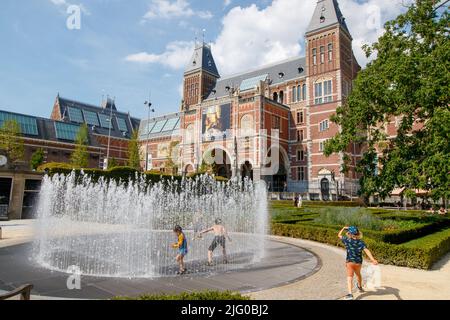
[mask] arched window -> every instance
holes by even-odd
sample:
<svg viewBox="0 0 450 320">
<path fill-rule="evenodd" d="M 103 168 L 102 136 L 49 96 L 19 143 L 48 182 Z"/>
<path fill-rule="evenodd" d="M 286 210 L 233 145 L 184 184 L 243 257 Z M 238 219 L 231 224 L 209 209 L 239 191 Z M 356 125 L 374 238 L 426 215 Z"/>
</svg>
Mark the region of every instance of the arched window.
<svg viewBox="0 0 450 320">
<path fill-rule="evenodd" d="M 306 100 L 307 98 L 307 89 L 306 84 L 303 84 L 302 89 L 302 94 L 303 100 Z"/>
<path fill-rule="evenodd" d="M 297 94 L 298 100 L 296 101 L 300 101 L 302 100 L 301 95 L 301 86 L 299 86 L 301 85 L 297 86 Z"/>
<path fill-rule="evenodd" d="M 275 92 L 273 94 L 273 99 L 274 101 L 278 101 L 278 94 L 279 93 Z"/>
<path fill-rule="evenodd" d="M 282 104 L 284 103 L 284 92 L 282 91 L 280 91 L 279 96 L 279 100 L 278 102 Z"/>
<path fill-rule="evenodd" d="M 249 114 L 245 114 L 245 115 L 241 117 L 240 126 L 242 135 L 245 136 L 251 135 L 254 125 L 253 116 Z"/>
<path fill-rule="evenodd" d="M 194 125 L 192 124 L 190 124 L 186 127 L 185 132 L 185 143 L 190 143 L 194 142 Z"/>
<path fill-rule="evenodd" d="M 291 102 L 296 102 L 297 100 L 296 87 L 294 87 L 296 86 L 292 87 L 292 95 Z"/>
</svg>

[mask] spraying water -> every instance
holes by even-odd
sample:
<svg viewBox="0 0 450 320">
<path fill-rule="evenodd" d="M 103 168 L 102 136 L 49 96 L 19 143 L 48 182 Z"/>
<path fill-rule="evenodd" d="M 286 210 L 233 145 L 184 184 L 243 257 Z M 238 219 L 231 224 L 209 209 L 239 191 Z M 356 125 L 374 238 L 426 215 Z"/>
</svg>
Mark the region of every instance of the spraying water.
<svg viewBox="0 0 450 320">
<path fill-rule="evenodd" d="M 204 176 L 179 182 L 174 180 L 147 185 L 142 177 L 137 177 L 136 182 L 122 183 L 101 179 L 95 183 L 87 176 L 78 177 L 73 173 L 67 176 L 63 175 L 47 176 L 43 180 L 38 209 L 38 221 L 37 240 L 35 244 L 35 256 L 38 263 L 47 268 L 64 272 L 74 266 L 78 267 L 83 275 L 136 278 L 173 276 L 177 267 L 174 259 L 176 252 L 171 246 L 177 239 L 171 230 L 176 225 L 181 225 L 187 237 L 189 252 L 185 259 L 189 271 L 195 273 L 206 273 L 223 272 L 248 266 L 262 258 L 265 251 L 264 237 L 268 231 L 268 221 L 266 189 L 263 182 L 254 184 L 248 180 L 241 182 L 235 180 L 225 183 L 216 181 L 210 176 Z M 210 227 L 217 218 L 221 219 L 234 241 L 226 243 L 229 264 L 225 264 L 221 259 L 222 251 L 220 246 L 215 253 L 215 262 L 213 267 L 205 265 L 207 252 L 214 235 L 207 235 L 200 239 L 194 239 L 195 232 Z"/>
</svg>

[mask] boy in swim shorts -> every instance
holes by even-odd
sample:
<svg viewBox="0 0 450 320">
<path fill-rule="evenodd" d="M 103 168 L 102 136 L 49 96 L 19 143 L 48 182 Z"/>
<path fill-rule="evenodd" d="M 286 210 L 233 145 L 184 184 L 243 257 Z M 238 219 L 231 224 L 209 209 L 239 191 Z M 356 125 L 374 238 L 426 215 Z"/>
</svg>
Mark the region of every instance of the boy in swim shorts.
<svg viewBox="0 0 450 320">
<path fill-rule="evenodd" d="M 200 232 L 200 236 L 206 233 L 213 232 L 215 236 L 208 250 L 208 266 L 213 266 L 213 253 L 217 247 L 217 246 L 221 246 L 223 250 L 223 255 L 224 263 L 228 263 L 226 251 L 226 238 L 231 242 L 232 241 L 227 232 L 226 228 L 222 224 L 222 220 L 218 218 L 215 221 L 215 225 L 210 228 Z"/>
</svg>

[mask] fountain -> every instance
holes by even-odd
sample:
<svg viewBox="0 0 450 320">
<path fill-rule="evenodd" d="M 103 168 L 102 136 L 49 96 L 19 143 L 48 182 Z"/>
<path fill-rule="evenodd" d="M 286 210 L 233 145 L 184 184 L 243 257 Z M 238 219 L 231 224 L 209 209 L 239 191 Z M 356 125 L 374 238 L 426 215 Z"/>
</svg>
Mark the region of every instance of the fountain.
<svg viewBox="0 0 450 320">
<path fill-rule="evenodd" d="M 119 183 L 102 179 L 94 183 L 87 175 L 78 177 L 73 173 L 67 176 L 63 175 L 46 176 L 43 180 L 38 209 L 37 239 L 34 245 L 35 259 L 41 266 L 56 271 L 67 272 L 75 267 L 84 275 L 103 277 L 142 278 L 166 277 L 174 275 L 177 268 L 174 258 L 177 252 L 171 246 L 177 239 L 171 230 L 176 225 L 182 226 L 188 239 L 189 252 L 185 261 L 190 274 L 220 273 L 249 267 L 264 257 L 265 249 L 265 236 L 268 230 L 267 196 L 264 182 L 254 184 L 250 180 L 240 181 L 218 182 L 210 176 L 203 176 L 178 182 L 174 180 L 147 185 L 142 177 L 137 176 L 135 182 Z M 213 225 L 216 218 L 221 218 L 233 241 L 227 242 L 228 264 L 224 264 L 221 259 L 222 251 L 220 247 L 215 252 L 215 264 L 211 267 L 206 265 L 208 248 L 214 235 L 206 235 L 201 239 L 194 239 L 194 229 L 204 229 Z"/>
</svg>

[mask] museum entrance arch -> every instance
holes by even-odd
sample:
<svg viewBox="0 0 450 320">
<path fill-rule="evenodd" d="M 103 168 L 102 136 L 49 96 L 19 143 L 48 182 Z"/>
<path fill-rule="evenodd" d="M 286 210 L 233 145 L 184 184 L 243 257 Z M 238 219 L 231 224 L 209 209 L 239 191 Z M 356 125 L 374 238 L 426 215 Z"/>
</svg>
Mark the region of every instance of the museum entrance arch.
<svg viewBox="0 0 450 320">
<path fill-rule="evenodd" d="M 232 165 L 231 159 L 227 151 L 221 148 L 215 147 L 206 151 L 203 156 L 203 161 L 206 166 L 208 171 L 209 171 L 217 176 L 223 177 L 229 179 L 232 177 Z"/>
<path fill-rule="evenodd" d="M 241 165 L 241 176 L 243 181 L 246 178 L 253 180 L 253 169 L 252 164 L 248 161 L 244 161 L 246 162 Z"/>
<path fill-rule="evenodd" d="M 289 168 L 289 164 L 287 161 L 287 154 L 284 149 L 278 147 L 274 147 L 269 150 L 268 155 L 269 160 L 270 158 L 270 163 L 265 166 L 268 171 L 264 178 L 268 186 L 269 192 L 286 192 L 288 186 L 287 184 Z M 278 159 L 276 156 L 275 159 L 276 163 L 272 163 L 272 152 L 278 152 Z M 272 170 L 277 170 L 276 172 L 269 172 Z"/>
</svg>

